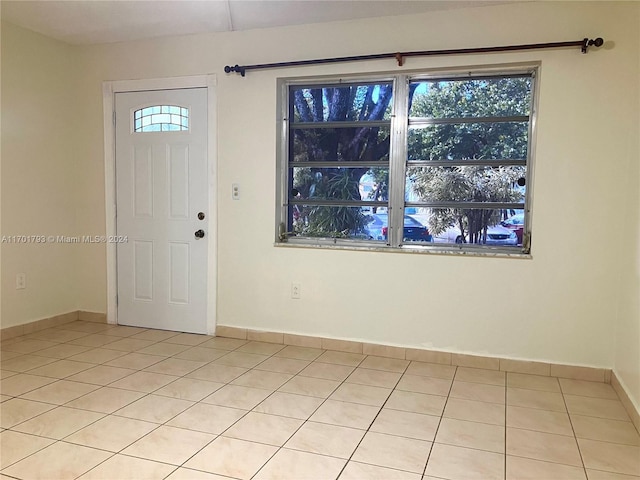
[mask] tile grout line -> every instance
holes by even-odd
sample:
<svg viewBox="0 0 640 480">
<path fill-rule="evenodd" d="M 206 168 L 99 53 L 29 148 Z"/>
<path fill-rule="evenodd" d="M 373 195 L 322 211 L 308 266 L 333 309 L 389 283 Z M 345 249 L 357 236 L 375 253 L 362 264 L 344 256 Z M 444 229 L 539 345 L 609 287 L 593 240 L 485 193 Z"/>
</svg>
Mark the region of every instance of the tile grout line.
<svg viewBox="0 0 640 480">
<path fill-rule="evenodd" d="M 40 438 L 44 438 L 48 440 L 52 440 L 54 441 L 50 444 L 45 446 L 30 454 L 25 457 L 15 461 L 9 464 L 4 466 L 2 469 L 2 471 L 6 470 L 9 467 L 43 450 L 48 447 L 53 445 L 59 441 L 45 437 L 42 437 L 38 435 L 33 435 Z M 8 429 L 3 431 L 3 433 L 6 431 L 16 433 L 23 433 L 21 432 L 16 432 Z M 4 473 L 2 473 L 2 475 L 7 475 Z M 30 435 L 32 434 L 27 434 Z"/>
<path fill-rule="evenodd" d="M 505 372 L 505 381 L 504 402 L 505 406 L 504 413 L 504 459 L 503 478 L 506 479 L 507 477 L 507 432 L 508 428 L 507 423 L 508 399 L 508 374 L 509 373 Z"/>
<path fill-rule="evenodd" d="M 278 392 L 278 390 L 282 385 L 281 386 L 272 391 L 270 394 L 257 404 L 251 409 L 246 411 L 244 415 L 243 415 L 235 421 L 220 433 L 216 435 L 213 439 L 200 449 L 198 450 L 186 460 L 181 464 L 179 468 L 187 468 L 183 466 L 187 463 L 205 448 L 215 441 L 217 439 L 221 437 L 234 439 L 234 437 L 223 437 L 224 433 L 230 429 L 239 422 L 243 419 L 250 413 L 254 412 L 254 409 L 259 405 L 271 397 L 274 393 Z M 233 381 L 247 373 L 253 370 L 257 367 L 271 358 L 286 358 L 284 357 L 275 357 L 275 355 L 286 348 L 284 345 L 281 349 L 275 352 L 254 366 L 249 369 L 245 372 L 229 381 L 224 383 L 224 386 L 230 386 Z M 284 446 L 280 446 L 263 464 L 254 475 L 255 476 Z M 300 426 L 283 444 L 289 441 L 292 436 L 309 420 L 304 420 Z M 237 348 L 231 351 L 235 351 L 245 345 L 253 342 L 250 341 L 246 341 L 243 345 L 238 346 Z M 211 394 L 223 389 L 225 387 L 221 387 Z M 324 401 L 313 411 L 315 412 L 324 402 Z M 215 362 L 215 360 L 206 364 L 209 365 Z M 222 364 L 216 364 L 222 366 L 229 366 Z M 316 359 L 320 357 L 322 353 L 316 357 Z M 274 446 L 270 444 L 265 444 L 263 445 Z M 246 441 L 247 440 L 237 439 L 236 440 Z M 293 378 L 298 374 L 294 374 L 292 378 Z M 251 442 L 254 443 L 258 443 L 263 444 L 260 442 Z M 180 378 L 189 378 L 184 376 Z M 228 408 L 235 408 L 233 407 L 225 407 Z M 290 417 L 283 417 L 286 418 L 292 418 Z M 313 363 L 314 360 L 309 363 Z M 201 401 L 195 403 L 201 403 Z M 238 410 L 244 410 L 243 408 Z M 277 373 L 282 373 L 280 372 L 274 372 Z M 265 343 L 264 341 L 260 343 Z M 286 381 L 283 385 L 287 383 Z M 250 386 L 246 388 L 251 388 Z M 263 390 L 268 390 L 267 388 Z M 215 403 L 211 405 L 216 405 Z M 254 413 L 259 413 L 258 411 Z M 310 416 L 314 414 L 312 413 Z"/>
<path fill-rule="evenodd" d="M 76 480 L 89 473 L 113 458 L 120 455 L 130 458 L 134 458 L 170 466 L 175 468 L 171 471 L 168 475 L 162 478 L 164 479 L 176 472 L 181 467 L 176 465 L 140 457 L 137 457 L 120 453 L 118 452 L 109 457 L 88 470 L 77 477 L 73 480 Z"/>
<path fill-rule="evenodd" d="M 239 418 L 230 425 L 220 433 L 218 434 L 209 442 L 184 461 L 178 468 L 188 468 L 184 466 L 198 454 L 217 439 L 222 437 L 225 432 L 227 431 L 243 419 L 250 413 L 254 411 L 255 405 L 252 409 L 248 410 Z M 283 346 L 283 348 L 275 352 L 267 358 L 257 364 L 240 375 L 229 381 L 224 383 L 225 387 L 230 385 L 232 381 L 251 371 L 256 367 L 271 358 L 277 353 L 287 346 Z M 271 397 L 277 390 L 276 389 L 269 395 L 262 401 L 264 401 Z M 266 460 L 264 466 L 279 450 L 279 449 Z M 231 351 L 235 351 L 239 348 L 251 342 L 249 341 L 245 341 L 246 343 L 237 347 L 237 348 Z M 223 389 L 224 387 L 219 388 L 211 394 Z M 206 364 L 208 365 L 212 364 L 215 360 Z M 201 404 L 202 401 L 196 402 Z M 232 437 L 223 437 L 226 438 L 234 438 Z M 218 365 L 224 366 L 222 363 Z M 202 471 L 202 470 L 195 469 L 195 470 Z M 243 408 L 238 410 L 244 410 Z M 241 438 L 236 440 L 242 440 Z M 258 405 L 261 403 L 263 402 L 259 402 Z M 186 378 L 185 376 L 181 378 Z M 230 406 L 226 408 L 231 408 Z M 259 443 L 258 441 L 254 443 Z M 210 471 L 206 473 L 211 473 Z"/>
<path fill-rule="evenodd" d="M 96 447 L 89 447 L 86 445 L 76 444 L 71 442 L 67 442 L 63 440 L 66 439 L 66 438 L 91 425 L 92 425 L 105 418 L 109 416 L 117 416 L 121 418 L 131 418 L 129 417 L 123 417 L 119 415 L 115 415 L 116 412 L 135 402 L 152 394 L 153 392 L 138 392 L 141 393 L 146 393 L 143 396 L 125 405 L 113 412 L 105 414 L 100 418 L 93 422 L 82 427 L 61 439 L 54 439 L 53 438 L 54 442 L 39 450 L 38 451 L 38 452 L 53 445 L 57 443 L 63 442 L 64 443 L 73 445 L 77 445 L 88 448 L 94 448 Z M 55 407 L 51 409 L 46 412 L 44 412 L 28 419 L 13 426 L 17 426 L 30 420 L 44 414 L 49 412 L 55 409 L 66 405 L 66 404 L 90 394 L 98 390 L 118 381 L 117 379 L 109 384 L 100 386 L 96 389 L 75 399 L 69 400 L 69 402 L 65 402 L 64 404 L 51 404 L 44 402 L 38 402 L 41 403 L 45 403 L 48 405 L 56 405 Z M 139 438 L 135 440 L 129 444 L 100 463 L 101 464 L 105 462 L 109 459 L 123 451 L 123 450 L 139 440 L 154 431 L 164 424 L 158 424 L 156 428 Z M 25 460 L 33 455 L 37 453 L 36 451 L 25 457 L 11 464 L 12 465 L 13 465 L 23 460 Z M 77 410 L 89 411 L 93 413 L 105 413 L 103 412 L 96 412 L 88 410 L 83 409 L 79 409 Z M 56 379 L 55 381 L 49 384 L 48 384 L 44 386 L 50 385 L 64 379 Z M 95 466 L 85 472 L 84 471 L 81 475 L 85 474 L 89 471 L 98 466 L 99 465 L 95 465 Z M 99 448 L 95 448 L 98 450 L 105 451 L 112 453 L 111 451 L 105 450 Z M 170 419 L 167 421 L 169 421 L 174 418 L 178 415 L 182 413 L 183 412 L 180 412 Z M 127 354 L 136 352 L 135 350 L 131 352 L 126 352 L 124 356 Z M 136 373 L 137 373 L 144 370 L 141 369 L 137 369 Z M 7 465 L 2 469 L 4 470 L 11 465 Z M 51 439 L 48 437 L 46 437 L 38 436 L 42 438 Z M 164 387 L 157 387 L 159 388 L 153 391 L 155 391 Z M 31 391 L 27 392 L 25 392 L 21 395 L 23 395 L 30 392 Z M 100 347 L 92 347 L 93 349 L 98 348 L 102 348 Z M 159 360 L 159 362 L 155 362 L 158 363 L 166 359 L 166 358 L 162 360 Z M 103 364 L 107 362 L 103 362 L 102 364 L 97 364 L 100 365 L 105 365 Z M 76 408 L 74 407 L 65 407 L 68 408 Z M 155 343 L 159 343 L 162 341 L 157 341 L 159 342 L 155 342 Z M 150 366 L 155 365 L 155 363 L 154 364 L 148 365 Z M 17 433 L 22 433 L 24 432 L 19 432 L 15 431 Z M 9 429 L 9 431 L 14 431 L 14 430 Z M 22 399 L 25 400 L 30 401 L 32 400 Z M 171 355 L 170 357 L 166 357 L 168 358 L 172 358 Z M 148 329 L 144 331 L 149 331 L 149 329 Z M 177 377 L 179 378 L 183 378 L 184 376 L 182 377 Z M 145 333 L 143 332 L 137 332 L 140 333 Z M 85 383 L 83 382 L 77 382 L 80 383 Z M 151 423 L 156 423 L 154 422 L 148 422 Z M 69 375 L 73 376 L 74 374 Z M 38 388 L 42 388 L 43 387 L 38 387 Z M 129 337 L 125 337 L 123 338 L 127 338 Z M 34 368 L 38 368 L 40 367 L 36 367 Z M 17 398 L 19 397 L 15 397 L 13 398 Z M 37 390 L 37 388 L 36 389 L 33 390 Z"/>
<path fill-rule="evenodd" d="M 365 356 L 354 366 L 354 370 L 348 375 L 324 398 L 322 402 L 307 418 L 285 442 L 280 446 L 278 448 L 270 458 L 266 461 L 263 464 L 251 477 L 253 479 L 266 466 L 268 462 L 272 459 L 283 449 L 285 444 L 292 438 L 329 399 L 332 394 L 345 383 L 347 378 L 361 365 L 368 356 L 368 355 L 361 354 Z M 316 359 L 311 362 L 312 363 L 318 360 L 325 353 L 332 350 L 326 350 L 322 349 L 323 353 L 319 355 Z M 336 478 L 336 479 L 342 474 L 342 469 Z M 346 460 L 345 467 L 348 462 L 350 460 Z M 317 378 L 315 377 L 305 377 L 308 378 Z M 340 364 L 332 364 L 335 365 L 342 365 Z M 305 452 L 308 453 L 313 453 L 311 452 Z"/>
<path fill-rule="evenodd" d="M 349 464 L 352 460 L 353 456 L 356 452 L 362 443 L 364 439 L 371 430 L 371 428 L 377 419 L 380 413 L 389 400 L 389 399 L 402 379 L 402 378 L 411 364 L 411 360 L 409 360 L 403 371 L 393 387 L 380 407 L 378 411 L 369 425 L 362 436 L 358 443 L 349 456 L 349 457 L 338 473 L 336 480 L 343 474 L 344 470 Z M 361 362 L 356 366 L 356 370 L 367 358 L 371 355 L 365 355 Z M 347 379 L 345 377 L 343 383 L 345 383 Z M 336 390 L 341 387 L 340 386 L 336 387 Z M 355 368 L 353 371 L 355 372 Z"/>
<path fill-rule="evenodd" d="M 566 401 L 565 394 L 564 390 L 561 383 L 558 379 L 558 382 L 563 401 L 571 427 L 575 444 L 579 454 L 582 465 L 582 469 L 586 478 L 589 478 L 586 471 L 586 467 L 581 449 L 578 440 L 568 406 Z"/>
<path fill-rule="evenodd" d="M 170 426 L 166 424 L 188 410 L 200 402 L 200 401 L 195 402 L 184 410 L 178 413 L 164 422 L 160 424 L 156 424 L 157 426 L 146 434 L 134 440 L 99 464 L 96 465 L 86 472 L 79 476 L 81 476 L 94 469 L 117 455 L 123 455 L 128 457 L 166 464 L 175 467 L 167 476 L 167 477 L 171 475 L 185 464 L 192 458 L 218 438 L 222 434 L 213 434 L 209 433 L 210 435 L 214 435 L 213 438 L 199 449 L 192 455 L 179 465 L 176 465 L 156 460 L 152 460 L 148 458 L 140 457 L 129 455 L 122 453 L 125 449 L 130 447 L 130 446 L 148 436 L 152 433 L 156 431 L 163 426 Z M 124 418 L 131 419 L 131 417 L 125 417 L 120 415 L 116 415 L 116 412 L 127 406 L 153 394 L 156 391 L 162 389 L 165 385 L 157 388 L 157 389 L 150 392 L 139 392 L 141 393 L 145 393 L 145 395 L 118 409 L 110 414 L 108 416 L 115 416 L 120 418 Z M 166 358 L 148 366 L 143 368 L 147 368 L 156 364 L 169 358 L 173 358 L 173 355 Z M 178 377 L 176 380 L 183 378 L 187 378 L 185 375 L 192 372 L 188 372 L 187 374 Z M 246 416 L 246 414 L 237 420 L 234 424 L 238 421 Z M 144 369 L 139 369 L 136 373 L 144 371 Z M 185 429 L 183 430 L 193 431 L 195 432 L 197 430 Z M 162 340 L 155 343 L 160 343 L 164 341 Z M 204 365 L 206 365 L 213 362 L 209 362 Z M 114 383 L 118 381 L 117 380 L 110 383 Z M 181 428 L 179 427 L 170 427 L 173 428 Z M 144 421 L 139 419 L 133 419 L 137 420 Z M 156 423 L 154 422 L 147 422 L 150 423 Z M 199 432 L 202 433 L 208 433 L 206 432 Z M 224 384 L 228 386 L 228 383 Z M 95 448 L 94 446 L 89 448 Z"/>
<path fill-rule="evenodd" d="M 45 437 L 41 435 L 34 435 L 36 436 L 50 440 L 55 440 L 51 444 L 44 447 L 36 452 L 34 452 L 19 460 L 10 465 L 14 465 L 19 462 L 25 460 L 30 457 L 34 455 L 40 451 L 53 445 L 57 443 L 62 443 L 79 446 L 81 447 L 94 449 L 106 452 L 113 454 L 112 455 L 99 464 L 105 463 L 109 459 L 118 454 L 125 448 L 126 448 L 140 439 L 137 439 L 130 444 L 129 444 L 122 449 L 115 453 L 112 451 L 97 447 L 80 444 L 71 442 L 66 440 L 70 436 L 110 416 L 116 416 L 120 418 L 125 418 L 130 419 L 130 417 L 123 417 L 115 414 L 115 412 L 104 414 L 104 412 L 97 412 L 89 410 L 72 407 L 65 407 L 84 411 L 88 411 L 92 413 L 101 413 L 104 415 L 102 417 L 86 425 L 60 439 L 53 439 L 49 437 Z M 15 425 L 16 426 L 20 425 L 32 419 L 55 410 L 55 408 L 61 407 L 66 405 L 66 403 L 61 405 L 55 404 L 57 406 L 52 409 L 30 418 L 20 423 Z M 98 466 L 98 464 L 88 470 L 84 472 L 79 476 L 81 476 L 85 474 L 89 471 Z M 148 393 L 142 397 L 131 402 L 132 403 L 143 398 L 149 395 Z M 153 431 L 157 430 L 161 425 L 157 423 L 157 427 L 152 430 Z M 7 429 L 11 431 L 18 433 L 23 433 L 25 432 L 14 431 L 16 430 Z M 94 392 L 90 392 L 86 394 L 77 398 L 79 398 Z M 8 465 L 3 468 L 3 470 L 10 466 Z M 74 401 L 75 399 L 68 401 L 67 403 Z M 53 404 L 47 404 L 50 405 L 55 405 Z M 155 423 L 153 422 L 147 422 L 150 423 Z"/>
<path fill-rule="evenodd" d="M 447 404 L 448 403 L 455 379 L 459 366 L 455 364 L 455 368 L 454 372 L 446 399 L 435 431 L 432 444 L 428 454 L 424 469 L 423 470 L 423 477 L 426 476 L 427 467 L 436 442 L 436 438 L 441 424 L 443 419 Z"/>
<path fill-rule="evenodd" d="M 157 460 L 152 460 L 148 458 L 140 457 L 129 455 L 122 453 L 125 449 L 136 443 L 159 429 L 160 427 L 165 426 L 172 428 L 181 428 L 179 427 L 173 427 L 166 424 L 202 401 L 194 401 L 193 404 L 178 413 L 164 422 L 157 425 L 157 427 L 150 431 L 146 434 L 138 438 L 117 452 L 114 456 L 119 454 L 127 456 L 134 458 L 139 458 L 144 460 L 157 462 Z M 202 433 L 207 433 L 214 436 L 213 438 L 199 449 L 192 455 L 179 465 L 171 472 L 170 472 L 168 476 L 174 473 L 177 469 L 181 468 L 192 458 L 205 448 L 222 435 L 223 434 L 214 434 L 207 432 L 201 432 L 196 430 L 186 429 L 182 429 L 185 430 Z M 160 387 L 150 392 L 148 392 L 143 396 L 127 405 L 129 405 L 151 395 L 158 390 L 162 389 L 165 385 Z M 130 417 L 125 417 L 120 415 L 116 415 L 116 412 L 121 409 L 127 407 L 124 406 L 110 414 L 121 418 L 132 418 Z M 173 358 L 173 355 L 166 358 L 144 368 L 148 368 L 156 364 L 169 358 Z M 189 378 L 185 376 L 192 372 L 189 372 L 186 374 L 178 377 L 174 382 L 182 378 Z M 245 414 L 236 421 L 233 425 L 239 421 L 247 415 Z M 201 368 L 214 362 L 213 361 L 205 364 Z M 137 371 L 140 372 L 145 371 L 143 368 Z M 164 342 L 162 340 L 156 343 Z M 229 384 L 230 383 L 225 383 L 225 386 Z M 167 464 L 173 466 L 175 464 Z M 235 351 L 235 349 L 230 351 L 231 352 Z M 168 398 L 174 398 L 172 397 L 165 397 Z M 161 463 L 167 463 L 165 462 L 158 462 Z M 240 349 L 240 346 L 236 347 Z M 154 421 L 149 423 L 155 423 Z M 133 419 L 136 420 L 141 420 L 139 419 Z M 178 354 L 183 352 L 179 352 Z"/>
<path fill-rule="evenodd" d="M 523 407 L 517 406 L 515 407 L 522 408 L 543 411 L 558 413 L 566 413 L 572 428 L 572 435 L 566 435 L 540 430 L 534 430 L 530 428 L 510 427 L 514 429 L 534 432 L 557 437 L 572 438 L 576 441 L 576 445 L 581 458 L 582 468 L 585 472 L 585 479 L 586 477 L 586 467 L 582 458 L 582 453 L 577 442 L 577 438 L 569 412 L 561 385 L 559 381 L 561 377 L 551 377 L 557 380 L 560 390 L 557 392 L 541 391 L 547 393 L 559 393 L 562 397 L 565 408 L 565 412 L 559 412 L 554 410 L 550 410 L 530 407 Z M 519 455 L 512 455 L 510 456 L 557 465 L 581 468 L 570 464 L 547 459 L 541 459 Z M 585 397 L 586 398 L 598 398 L 596 397 Z M 592 418 L 601 418 L 599 417 L 589 417 Z M 533 391 L 540 391 L 538 390 L 530 390 Z"/>
</svg>

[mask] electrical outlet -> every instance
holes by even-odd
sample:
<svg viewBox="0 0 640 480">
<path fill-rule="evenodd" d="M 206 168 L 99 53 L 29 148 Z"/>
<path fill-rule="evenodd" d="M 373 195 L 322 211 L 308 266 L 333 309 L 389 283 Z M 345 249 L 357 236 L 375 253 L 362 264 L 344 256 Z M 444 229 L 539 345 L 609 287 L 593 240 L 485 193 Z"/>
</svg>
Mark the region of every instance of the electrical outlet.
<svg viewBox="0 0 640 480">
<path fill-rule="evenodd" d="M 25 289 L 26 287 L 26 274 L 24 273 L 20 273 L 16 275 L 16 289 Z"/>
<path fill-rule="evenodd" d="M 298 283 L 292 283 L 291 286 L 291 298 L 294 299 L 300 299 L 301 297 L 301 285 Z"/>
<path fill-rule="evenodd" d="M 238 200 L 240 199 L 240 195 L 239 184 L 235 183 L 233 183 L 232 186 L 232 199 L 234 200 Z"/>
</svg>

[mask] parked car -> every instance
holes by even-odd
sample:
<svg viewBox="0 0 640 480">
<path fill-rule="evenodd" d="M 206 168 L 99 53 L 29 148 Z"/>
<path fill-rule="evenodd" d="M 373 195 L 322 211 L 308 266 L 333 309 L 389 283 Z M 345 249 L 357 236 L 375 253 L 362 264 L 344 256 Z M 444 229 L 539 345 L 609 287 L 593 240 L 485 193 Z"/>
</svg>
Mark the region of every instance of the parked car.
<svg viewBox="0 0 640 480">
<path fill-rule="evenodd" d="M 522 244 L 523 240 L 524 222 L 524 214 L 522 213 L 520 214 L 516 214 L 501 222 L 500 225 L 515 232 L 518 240 L 518 244 Z"/>
<path fill-rule="evenodd" d="M 410 216 L 405 214 L 404 219 L 404 225 L 403 242 L 414 241 L 430 242 L 434 239 L 429 232 L 428 228 Z M 366 229 L 371 238 L 375 240 L 387 240 L 388 230 L 388 214 L 384 213 L 380 213 L 371 215 L 371 221 L 367 224 Z"/>
<path fill-rule="evenodd" d="M 503 246 L 514 246 L 518 244 L 518 239 L 515 231 L 510 230 L 500 225 L 496 225 L 494 226 L 489 226 L 487 232 L 486 245 Z M 439 243 L 456 243 L 460 244 L 464 243 L 459 227 L 450 226 L 446 231 L 433 236 L 433 241 Z M 466 240 L 468 243 L 468 234 Z"/>
</svg>

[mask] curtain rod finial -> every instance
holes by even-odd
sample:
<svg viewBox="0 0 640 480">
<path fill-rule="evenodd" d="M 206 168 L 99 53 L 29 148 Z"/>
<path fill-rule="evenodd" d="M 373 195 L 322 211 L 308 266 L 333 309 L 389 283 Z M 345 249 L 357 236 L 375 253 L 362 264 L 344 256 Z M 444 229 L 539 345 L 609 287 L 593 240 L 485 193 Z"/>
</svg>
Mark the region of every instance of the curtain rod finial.
<svg viewBox="0 0 640 480">
<path fill-rule="evenodd" d="M 246 71 L 245 67 L 241 66 L 240 66 L 236 64 L 235 66 L 230 66 L 228 65 L 224 67 L 224 71 L 228 74 L 233 72 L 238 73 L 243 77 L 245 76 L 246 72 Z"/>
<path fill-rule="evenodd" d="M 581 49 L 582 53 L 586 54 L 589 46 L 601 47 L 604 43 L 604 42 L 603 38 L 599 37 L 595 39 L 591 39 L 585 38 L 584 37 Z"/>
</svg>

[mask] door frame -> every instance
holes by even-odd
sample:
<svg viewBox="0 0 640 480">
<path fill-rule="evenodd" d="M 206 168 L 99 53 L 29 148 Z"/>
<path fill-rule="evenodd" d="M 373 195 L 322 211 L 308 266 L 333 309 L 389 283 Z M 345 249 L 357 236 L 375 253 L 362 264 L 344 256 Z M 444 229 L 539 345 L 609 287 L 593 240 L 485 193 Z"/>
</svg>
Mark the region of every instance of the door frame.
<svg viewBox="0 0 640 480">
<path fill-rule="evenodd" d="M 214 335 L 216 326 L 217 300 L 217 154 L 216 76 L 212 74 L 204 75 L 135 80 L 107 81 L 103 82 L 104 148 L 105 170 L 105 199 L 106 237 L 116 236 L 116 178 L 115 171 L 116 165 L 115 146 L 115 94 L 129 92 L 194 88 L 207 88 L 207 128 L 208 210 L 209 220 L 207 236 L 208 244 L 206 322 L 207 334 Z M 107 323 L 117 324 L 117 244 L 106 242 L 107 291 Z"/>
</svg>

